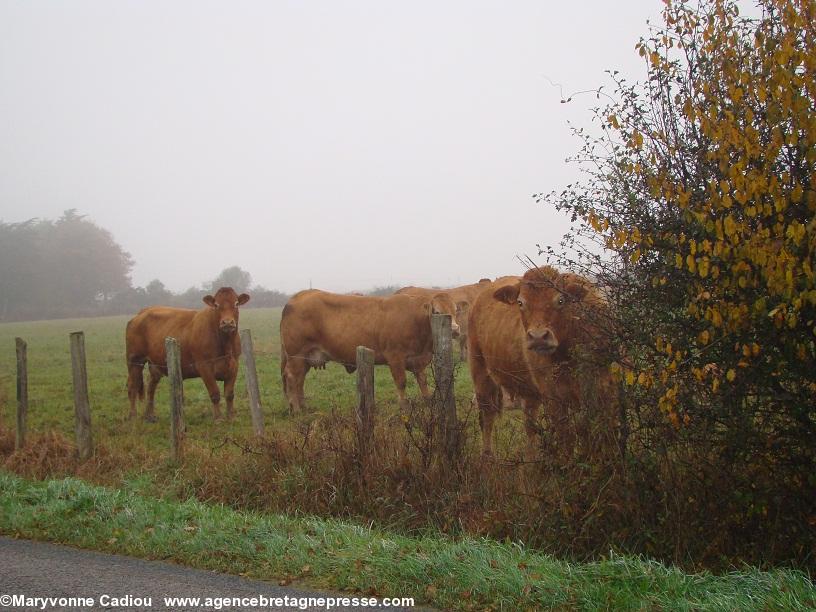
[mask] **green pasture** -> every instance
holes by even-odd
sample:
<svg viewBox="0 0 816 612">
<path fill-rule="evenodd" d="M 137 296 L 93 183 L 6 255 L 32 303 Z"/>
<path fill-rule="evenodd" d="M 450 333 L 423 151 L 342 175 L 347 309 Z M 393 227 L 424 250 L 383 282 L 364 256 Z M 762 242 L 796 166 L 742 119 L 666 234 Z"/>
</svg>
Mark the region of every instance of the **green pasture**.
<svg viewBox="0 0 816 612">
<path fill-rule="evenodd" d="M 94 441 L 126 451 L 132 446 L 168 452 L 169 420 L 168 380 L 163 378 L 155 395 L 159 423 L 145 423 L 141 417 L 143 405 L 139 405 L 139 417 L 131 421 L 124 420 L 128 410 L 125 356 L 125 328 L 129 315 L 0 324 L 0 417 L 11 427 L 14 422 L 16 376 L 15 337 L 22 337 L 28 344 L 29 409 L 28 432 L 55 431 L 72 436 L 74 421 L 69 334 L 75 331 L 84 331 Z M 355 404 L 355 374 L 349 375 L 340 364 L 329 363 L 325 370 L 310 370 L 306 380 L 306 396 L 310 413 L 294 417 L 289 416 L 281 385 L 279 327 L 281 308 L 242 309 L 240 327 L 252 331 L 266 430 L 285 429 L 297 422 L 333 410 L 350 412 Z M 237 416 L 234 420 L 213 422 L 209 397 L 200 379 L 185 380 L 185 414 L 188 443 L 217 444 L 227 436 L 251 435 L 251 426 L 242 360 L 236 388 L 235 404 Z M 378 409 L 387 414 L 396 410 L 397 398 L 391 374 L 385 365 L 375 367 L 375 392 Z M 466 365 L 460 362 L 456 370 L 457 404 L 469 406 L 472 388 Z M 408 397 L 419 401 L 420 395 L 415 380 L 409 373 Z"/>
</svg>

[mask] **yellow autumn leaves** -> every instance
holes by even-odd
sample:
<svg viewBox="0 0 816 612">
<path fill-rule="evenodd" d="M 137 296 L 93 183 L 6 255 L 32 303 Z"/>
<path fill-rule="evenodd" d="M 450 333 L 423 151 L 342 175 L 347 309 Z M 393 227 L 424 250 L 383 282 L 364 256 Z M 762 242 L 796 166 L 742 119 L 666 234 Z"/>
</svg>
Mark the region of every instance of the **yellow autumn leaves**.
<svg viewBox="0 0 816 612">
<path fill-rule="evenodd" d="M 622 153 L 615 166 L 625 177 L 620 181 L 659 212 L 645 218 L 662 220 L 651 226 L 625 222 L 606 211 L 590 208 L 585 216 L 588 226 L 603 237 L 603 243 L 633 266 L 650 265 L 647 282 L 654 290 L 667 285 L 684 289 L 688 299 L 681 312 L 690 319 L 686 335 L 675 339 L 679 349 L 659 337 L 654 340 L 659 357 L 640 370 L 620 368 L 616 374 L 629 386 L 662 386 L 661 404 L 670 414 L 679 396 L 678 382 L 687 376 L 716 393 L 724 386 L 751 382 L 741 372 L 761 362 L 778 375 L 795 360 L 816 364 L 816 79 L 816 32 L 813 25 L 813 3 L 806 0 L 764 0 L 763 17 L 754 21 L 740 20 L 735 4 L 727 0 L 709 0 L 704 15 L 667 4 L 665 29 L 637 46 L 649 73 L 651 99 L 627 100 L 602 112 L 605 128 L 618 135 Z M 632 204 L 622 204 L 619 209 L 628 216 Z"/>
</svg>

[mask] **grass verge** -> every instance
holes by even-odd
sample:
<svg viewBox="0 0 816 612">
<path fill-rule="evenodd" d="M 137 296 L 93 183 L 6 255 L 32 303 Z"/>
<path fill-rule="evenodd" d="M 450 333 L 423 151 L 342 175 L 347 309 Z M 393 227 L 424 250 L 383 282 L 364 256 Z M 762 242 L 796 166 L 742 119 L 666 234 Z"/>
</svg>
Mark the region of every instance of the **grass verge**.
<svg viewBox="0 0 816 612">
<path fill-rule="evenodd" d="M 706 572 L 691 574 L 643 558 L 618 556 L 585 564 L 565 563 L 515 544 L 504 544 L 485 539 L 399 536 L 334 520 L 265 515 L 191 501 L 177 502 L 141 496 L 138 481 L 120 490 L 91 485 L 74 478 L 41 482 L 28 480 L 0 471 L 0 533 L 153 559 L 164 559 L 195 567 L 269 580 L 298 581 L 308 585 L 386 596 L 409 596 L 446 609 L 627 609 L 726 610 L 813 609 L 816 605 L 816 586 L 804 573 L 788 570 L 761 571 L 749 568 L 717 576 Z"/>
</svg>

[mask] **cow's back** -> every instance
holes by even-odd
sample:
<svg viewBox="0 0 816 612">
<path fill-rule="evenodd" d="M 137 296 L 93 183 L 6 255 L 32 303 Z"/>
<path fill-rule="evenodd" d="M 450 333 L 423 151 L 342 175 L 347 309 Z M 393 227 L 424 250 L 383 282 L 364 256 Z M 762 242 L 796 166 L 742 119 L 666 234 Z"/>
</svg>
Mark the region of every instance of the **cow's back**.
<svg viewBox="0 0 816 612">
<path fill-rule="evenodd" d="M 342 295 L 315 290 L 298 293 L 289 300 L 282 315 L 281 324 L 281 340 L 284 351 L 290 357 L 316 355 L 315 351 L 324 351 L 333 360 L 348 364 L 356 363 L 356 346 L 365 346 L 375 351 L 375 361 L 383 363 L 385 353 L 392 350 L 411 350 L 422 340 L 419 317 L 423 300 L 402 294 L 385 297 Z"/>
<path fill-rule="evenodd" d="M 341 295 L 315 290 L 309 290 L 297 294 L 289 300 L 283 310 L 280 327 L 282 348 L 289 357 L 305 358 L 320 350 L 326 353 L 334 360 L 350 364 L 356 362 L 356 347 L 362 345 L 374 349 L 376 335 L 375 331 L 381 318 L 378 306 L 379 298 Z"/>
<path fill-rule="evenodd" d="M 466 302 L 469 306 L 473 304 L 481 291 L 492 284 L 491 282 L 485 279 L 480 282 L 456 287 L 450 290 L 449 294 L 455 303 Z"/>
<path fill-rule="evenodd" d="M 411 286 L 403 287 L 394 293 L 420 297 L 431 297 L 440 293 L 447 294 L 457 306 L 461 301 L 471 305 L 481 290 L 491 283 L 482 282 L 445 289 L 440 289 Z"/>
<path fill-rule="evenodd" d="M 437 289 L 412 286 L 406 286 L 396 291 L 393 295 L 405 295 L 417 297 L 429 297 L 439 293 L 444 293 L 449 290 L 443 289 Z"/>
<path fill-rule="evenodd" d="M 165 350 L 164 345 L 166 337 L 174 337 L 179 341 L 183 349 L 190 346 L 188 339 L 190 327 L 197 312 L 196 310 L 157 306 L 144 308 L 132 319 L 128 323 L 126 329 L 126 348 L 129 360 L 134 355 L 141 355 L 154 363 L 165 363 Z"/>
<path fill-rule="evenodd" d="M 430 300 L 436 295 L 441 294 L 447 295 L 451 300 L 455 306 L 455 320 L 459 327 L 459 333 L 462 338 L 466 338 L 468 331 L 468 314 L 470 307 L 481 290 L 490 283 L 483 280 L 478 283 L 445 289 L 437 289 L 412 286 L 404 287 L 398 290 L 395 294 L 400 295 L 407 295 L 418 298 Z"/>
<path fill-rule="evenodd" d="M 380 332 L 378 341 L 382 350 L 402 350 L 411 355 L 418 355 L 432 350 L 431 327 L 430 323 L 431 301 L 438 292 L 434 292 L 424 295 L 394 295 L 383 299 L 383 326 Z"/>
</svg>

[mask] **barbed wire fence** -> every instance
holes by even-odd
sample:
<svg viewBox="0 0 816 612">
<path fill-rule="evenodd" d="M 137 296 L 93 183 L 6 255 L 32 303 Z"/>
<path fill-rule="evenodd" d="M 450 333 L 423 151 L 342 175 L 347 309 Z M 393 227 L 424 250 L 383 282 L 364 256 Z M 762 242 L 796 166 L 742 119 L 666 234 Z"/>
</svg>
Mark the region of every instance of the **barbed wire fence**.
<svg viewBox="0 0 816 612">
<path fill-rule="evenodd" d="M 231 352 L 208 358 L 182 358 L 184 347 L 169 336 L 165 345 L 165 362 L 147 359 L 126 359 L 127 366 L 145 367 L 170 378 L 171 390 L 171 457 L 178 462 L 182 461 L 185 428 L 183 417 L 183 387 L 184 371 L 200 372 L 201 368 L 239 358 Z M 91 422 L 91 407 L 88 389 L 88 376 L 84 346 L 84 331 L 71 333 L 72 374 L 74 391 L 77 448 L 81 461 L 93 455 L 93 440 Z M 358 445 L 362 456 L 370 451 L 374 420 L 373 351 L 366 352 L 367 347 L 357 355 L 364 357 L 352 363 L 337 361 L 349 371 L 358 371 L 358 380 L 367 381 L 358 385 L 359 402 L 356 409 L 358 428 Z M 274 355 L 274 353 L 256 353 L 253 348 L 250 329 L 240 331 L 244 359 L 245 375 L 254 431 L 260 437 L 264 434 L 263 418 L 255 359 L 259 355 Z M 27 346 L 23 338 L 17 338 L 17 410 L 16 449 L 25 447 L 29 406 Z M 452 404 L 455 418 L 455 402 L 450 402 L 453 392 L 453 372 L 451 368 L 445 394 L 438 394 L 435 403 Z M 446 360 L 452 364 L 452 347 L 449 340 L 445 348 L 449 354 Z M 450 315 L 433 315 L 447 318 L 448 337 L 450 335 Z M 286 359 L 309 359 L 303 356 L 290 355 Z M 438 374 L 434 373 L 433 380 L 439 380 Z M 167 367 L 171 357 L 175 362 Z"/>
<path fill-rule="evenodd" d="M 420 444 L 415 436 L 416 431 L 406 426 L 409 435 L 423 456 L 423 462 L 428 463 L 433 457 L 448 465 L 455 465 L 457 458 L 462 452 L 465 424 L 458 414 L 454 382 L 463 364 L 455 361 L 451 328 L 452 315 L 433 314 L 431 318 L 433 345 L 433 356 L 430 362 L 430 380 L 433 386 L 428 413 L 432 427 L 424 437 L 432 445 Z M 348 372 L 358 371 L 357 387 L 358 399 L 355 411 L 357 448 L 363 464 L 371 451 L 376 410 L 373 381 L 374 357 L 361 363 L 359 351 L 354 363 L 329 357 L 326 361 L 331 360 L 345 367 Z M 250 330 L 244 328 L 240 334 L 247 389 L 254 433 L 259 437 L 264 435 L 263 412 L 260 400 L 261 395 L 255 363 L 255 357 L 275 359 L 301 359 L 309 362 L 310 367 L 325 367 L 325 361 L 317 364 L 306 355 L 293 355 L 272 351 L 254 351 Z M 92 453 L 91 420 L 87 389 L 87 370 L 84 366 L 84 351 L 74 361 L 75 403 L 77 444 L 81 458 L 88 458 Z M 29 404 L 27 383 L 28 379 L 25 342 L 18 338 L 18 373 L 17 448 L 25 446 L 26 426 Z M 213 357 L 181 360 L 183 345 L 179 350 L 178 386 L 182 388 L 182 373 L 184 369 L 197 371 L 203 367 L 239 358 L 230 352 Z M 167 363 L 138 360 L 127 360 L 128 366 L 149 366 L 164 375 L 168 374 Z M 521 382 L 531 376 L 529 364 L 517 369 L 505 369 L 504 374 Z M 472 401 L 462 403 L 471 413 L 478 406 Z M 183 435 L 173 433 L 170 438 L 183 444 Z M 176 426 L 183 428 L 183 415 L 180 420 L 170 419 Z M 173 455 L 180 457 L 184 454 L 174 446 Z M 82 332 L 77 332 L 71 336 L 84 339 Z M 409 404 L 413 411 L 415 404 Z"/>
</svg>

